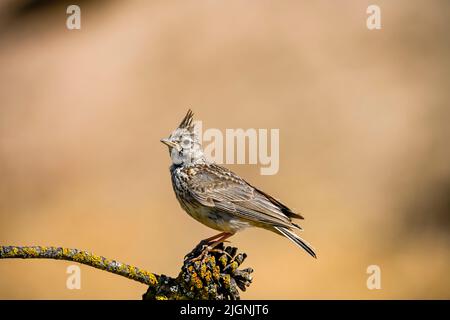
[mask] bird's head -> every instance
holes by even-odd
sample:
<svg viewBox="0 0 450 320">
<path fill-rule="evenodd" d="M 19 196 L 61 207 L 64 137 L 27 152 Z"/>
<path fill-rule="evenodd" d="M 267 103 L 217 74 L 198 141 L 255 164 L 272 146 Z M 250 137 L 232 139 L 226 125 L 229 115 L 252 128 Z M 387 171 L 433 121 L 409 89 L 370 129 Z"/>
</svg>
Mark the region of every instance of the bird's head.
<svg viewBox="0 0 450 320">
<path fill-rule="evenodd" d="M 161 139 L 161 142 L 168 146 L 170 154 L 173 164 L 180 165 L 194 163 L 201 161 L 204 161 L 204 156 L 198 134 L 195 130 L 195 127 L 193 123 L 193 112 L 189 109 L 186 115 L 176 129 L 172 132 L 168 138 Z"/>
</svg>

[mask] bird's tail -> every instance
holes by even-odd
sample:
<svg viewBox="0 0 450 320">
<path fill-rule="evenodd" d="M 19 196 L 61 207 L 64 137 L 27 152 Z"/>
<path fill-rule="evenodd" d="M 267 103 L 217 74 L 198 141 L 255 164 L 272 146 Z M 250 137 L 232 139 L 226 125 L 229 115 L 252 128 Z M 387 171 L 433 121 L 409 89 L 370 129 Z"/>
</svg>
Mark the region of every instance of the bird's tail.
<svg viewBox="0 0 450 320">
<path fill-rule="evenodd" d="M 317 258 L 316 254 L 310 244 L 309 244 L 292 231 L 284 227 L 275 226 L 274 228 L 282 235 L 286 237 L 297 245 L 302 248 L 313 257 Z"/>
</svg>

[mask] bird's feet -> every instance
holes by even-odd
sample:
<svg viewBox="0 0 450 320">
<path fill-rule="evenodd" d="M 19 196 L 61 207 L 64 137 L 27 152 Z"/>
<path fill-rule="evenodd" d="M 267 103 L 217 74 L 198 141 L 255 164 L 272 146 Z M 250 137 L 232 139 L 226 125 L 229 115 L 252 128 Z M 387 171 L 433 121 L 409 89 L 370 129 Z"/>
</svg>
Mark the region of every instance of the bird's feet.
<svg viewBox="0 0 450 320">
<path fill-rule="evenodd" d="M 202 240 L 191 252 L 185 256 L 184 260 L 188 260 L 192 262 L 199 261 L 203 262 L 204 263 L 209 253 L 215 253 L 224 254 L 231 258 L 232 259 L 231 255 L 225 251 L 219 248 L 217 248 L 218 245 L 224 242 L 228 242 L 229 241 L 213 242 L 212 242 L 207 239 L 206 240 Z"/>
<path fill-rule="evenodd" d="M 214 250 L 211 246 L 207 245 L 203 245 L 202 248 L 202 250 L 199 255 L 190 259 L 191 262 L 200 261 L 203 263 L 204 263 L 206 258 L 211 251 Z"/>
</svg>

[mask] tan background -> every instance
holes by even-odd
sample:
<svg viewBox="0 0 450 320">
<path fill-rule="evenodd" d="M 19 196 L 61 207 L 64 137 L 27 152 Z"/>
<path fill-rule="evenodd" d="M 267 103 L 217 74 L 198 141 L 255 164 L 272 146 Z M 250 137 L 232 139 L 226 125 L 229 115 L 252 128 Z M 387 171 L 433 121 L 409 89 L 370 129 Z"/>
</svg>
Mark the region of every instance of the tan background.
<svg viewBox="0 0 450 320">
<path fill-rule="evenodd" d="M 450 214 L 449 95 L 450 45 L 448 38 L 450 7 L 449 1 L 107 1 L 81 1 L 82 31 L 68 31 L 65 27 L 65 1 L 0 1 L 0 245 L 54 245 L 81 248 L 142 267 L 157 273 L 177 275 L 183 257 L 199 240 L 215 233 L 186 216 L 176 201 L 170 185 L 168 150 L 158 141 L 169 134 L 190 106 L 208 128 L 280 128 L 280 172 L 273 176 L 259 176 L 259 166 L 236 165 L 228 167 L 305 215 L 303 236 L 317 248 L 319 259 L 314 260 L 279 236 L 262 230 L 249 230 L 232 238 L 232 242 L 250 255 L 245 265 L 255 268 L 254 283 L 242 298 L 304 299 L 309 298 L 450 298 Z M 0 265 L 0 298 L 117 299 L 139 299 L 146 286 L 117 276 L 82 266 L 82 290 L 66 290 L 66 261 L 35 261 L 1 260 Z M 366 27 L 366 7 L 374 2 L 382 8 L 382 31 L 369 31 Z M 382 267 L 382 290 L 369 291 L 366 286 L 366 268 L 373 263 Z"/>
</svg>

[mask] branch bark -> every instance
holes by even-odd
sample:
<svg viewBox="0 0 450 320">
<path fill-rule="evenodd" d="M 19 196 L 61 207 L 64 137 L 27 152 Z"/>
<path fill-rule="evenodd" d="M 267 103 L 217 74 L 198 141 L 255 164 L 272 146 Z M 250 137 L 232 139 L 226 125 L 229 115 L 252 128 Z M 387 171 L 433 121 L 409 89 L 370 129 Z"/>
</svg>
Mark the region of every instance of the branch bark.
<svg viewBox="0 0 450 320">
<path fill-rule="evenodd" d="M 18 258 L 27 259 L 51 259 L 71 261 L 86 265 L 128 278 L 150 286 L 155 286 L 158 282 L 158 276 L 152 273 L 133 266 L 100 256 L 89 252 L 76 249 L 72 249 L 59 247 L 29 246 L 0 246 L 0 259 Z"/>
<path fill-rule="evenodd" d="M 134 280 L 149 286 L 147 292 L 141 297 L 146 300 L 159 300 L 200 299 L 233 300 L 240 299 L 239 290 L 245 291 L 252 281 L 251 274 L 254 270 L 247 268 L 242 270 L 238 269 L 247 257 L 245 253 L 237 253 L 237 248 L 220 245 L 213 251 L 208 252 L 202 259 L 196 260 L 191 258 L 199 256 L 203 249 L 204 244 L 200 243 L 189 253 L 184 258 L 180 273 L 175 279 L 164 275 L 157 275 L 148 271 L 85 251 L 59 247 L 29 246 L 0 246 L 0 259 L 20 258 L 25 259 L 51 259 L 71 261 L 86 265 Z"/>
</svg>

